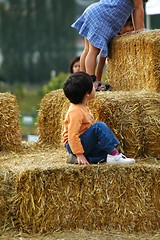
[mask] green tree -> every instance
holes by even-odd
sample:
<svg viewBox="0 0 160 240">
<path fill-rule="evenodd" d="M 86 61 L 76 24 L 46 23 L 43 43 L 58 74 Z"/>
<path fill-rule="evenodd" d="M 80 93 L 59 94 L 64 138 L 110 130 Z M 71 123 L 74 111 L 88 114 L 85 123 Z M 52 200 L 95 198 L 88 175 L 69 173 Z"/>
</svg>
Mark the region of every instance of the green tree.
<svg viewBox="0 0 160 240">
<path fill-rule="evenodd" d="M 63 85 L 69 74 L 67 73 L 62 73 L 64 72 L 60 73 L 56 76 L 53 76 L 48 83 L 43 86 L 42 89 L 43 94 L 45 94 L 53 90 L 62 89 L 63 87 Z"/>
<path fill-rule="evenodd" d="M 76 35 L 70 25 L 75 20 L 76 5 L 75 0 L 11 0 L 13 1 L 8 1 L 4 4 L 0 6 L 0 47 L 2 51 L 3 61 L 0 73 L 8 79 L 8 82 L 12 83 L 16 82 L 45 83 L 50 77 L 50 72 L 54 69 L 58 73 L 62 71 L 68 71 L 68 63 L 75 53 L 75 45 Z"/>
</svg>

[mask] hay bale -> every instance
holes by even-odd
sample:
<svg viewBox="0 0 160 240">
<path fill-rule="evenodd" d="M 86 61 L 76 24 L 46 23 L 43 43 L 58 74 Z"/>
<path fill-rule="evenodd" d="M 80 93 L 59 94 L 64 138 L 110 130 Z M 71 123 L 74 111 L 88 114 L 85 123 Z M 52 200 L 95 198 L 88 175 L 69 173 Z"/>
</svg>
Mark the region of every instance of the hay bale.
<svg viewBox="0 0 160 240">
<path fill-rule="evenodd" d="M 34 233 L 51 232 L 59 230 L 76 229 L 98 230 L 111 229 L 134 232 L 152 232 L 158 230 L 160 225 L 160 200 L 159 196 L 160 192 L 160 169 L 159 165 L 135 164 L 134 166 L 120 166 L 98 165 L 85 167 L 75 166 L 69 166 L 65 165 L 54 165 L 50 168 L 44 170 L 38 167 L 31 170 L 17 172 L 16 181 L 16 191 L 14 196 L 11 200 L 11 207 L 7 218 L 11 218 L 14 226 L 30 233 Z"/>
<path fill-rule="evenodd" d="M 49 93 L 45 95 L 45 96 L 42 100 L 40 106 L 40 111 L 39 111 L 37 124 L 38 128 L 39 138 L 41 143 L 58 144 L 58 146 L 61 142 L 62 121 L 61 117 L 63 110 L 64 105 L 67 104 L 67 100 L 62 91 L 63 90 L 57 90 Z"/>
<path fill-rule="evenodd" d="M 0 223 L 0 227 L 6 228 L 10 225 L 11 227 L 11 219 L 8 219 L 7 217 L 7 221 L 5 221 L 9 210 L 9 203 L 12 196 L 13 198 L 13 188 L 14 182 L 13 173 L 9 170 L 11 169 L 1 166 L 0 167 L 0 219 L 1 219 Z"/>
<path fill-rule="evenodd" d="M 94 116 L 96 116 L 96 120 L 105 122 L 112 130 L 121 143 L 119 147 L 121 152 L 125 153 L 128 157 L 137 157 L 143 155 L 142 134 L 142 124 L 140 116 L 141 114 L 141 106 L 137 98 L 134 93 L 124 92 L 104 93 L 102 92 L 97 95 L 95 99 L 89 103 L 90 108 L 94 110 Z"/>
<path fill-rule="evenodd" d="M 111 44 L 109 62 L 107 66 L 107 78 L 111 86 L 117 90 L 144 90 L 160 92 L 160 30 L 152 30 L 154 31 L 149 31 L 133 35 L 118 36 L 112 39 Z"/>
<path fill-rule="evenodd" d="M 146 156 L 155 157 L 160 159 L 160 154 L 159 150 L 160 142 L 160 93 L 142 91 L 140 92 L 123 92 L 119 91 L 119 92 L 106 93 L 102 92 L 97 94 L 96 98 L 89 103 L 90 108 L 93 109 L 95 115 L 97 120 L 103 121 L 110 127 L 121 142 L 120 149 L 123 152 L 128 156 L 133 157 L 141 157 Z"/>
<path fill-rule="evenodd" d="M 20 127 L 19 118 L 20 114 L 19 113 L 19 109 L 17 104 L 16 97 L 9 93 L 0 93 L 0 150 L 14 150 L 16 151 L 21 149 L 21 143 L 22 137 Z"/>
<path fill-rule="evenodd" d="M 93 100 L 88 103 L 89 107 L 93 113 L 95 120 L 105 122 L 109 126 L 120 141 L 120 150 L 130 157 L 139 157 L 150 156 L 160 158 L 159 148 L 160 142 L 160 106 L 159 108 L 160 100 L 160 94 L 158 93 L 141 91 L 141 92 L 120 92 L 98 92 Z M 69 104 L 68 100 L 65 98 L 62 89 L 57 91 L 54 91 L 46 95 L 42 101 L 41 107 L 39 113 L 38 126 L 40 134 L 40 138 L 43 143 L 51 143 L 60 146 L 61 140 L 61 133 L 62 135 L 64 117 L 68 108 Z"/>
<path fill-rule="evenodd" d="M 149 94 L 145 94 L 145 96 L 142 95 L 141 103 L 142 107 L 142 114 L 143 128 L 144 140 L 143 144 L 144 148 L 144 154 L 147 156 L 151 156 L 155 157 L 160 158 L 160 93 L 159 95 L 152 93 L 154 94 L 147 93 Z"/>
<path fill-rule="evenodd" d="M 0 206 L 1 225 L 3 229 L 8 229 L 13 228 L 14 230 L 31 233 L 48 233 L 60 230 L 75 229 L 100 230 L 111 229 L 129 232 L 135 231 L 146 232 L 150 233 L 157 230 L 160 225 L 160 200 L 159 196 L 160 192 L 160 166 L 158 161 L 151 159 L 139 159 L 138 163 L 129 166 L 99 165 L 80 166 L 74 165 L 69 165 L 65 162 L 66 158 L 66 154 L 65 150 L 52 148 L 45 149 L 38 143 L 32 144 L 28 143 L 23 145 L 25 150 L 19 153 L 8 152 L 8 153 L 0 152 L 0 160 L 1 164 L 0 171 L 0 195 L 4 198 L 0 198 L 3 202 Z"/>
</svg>

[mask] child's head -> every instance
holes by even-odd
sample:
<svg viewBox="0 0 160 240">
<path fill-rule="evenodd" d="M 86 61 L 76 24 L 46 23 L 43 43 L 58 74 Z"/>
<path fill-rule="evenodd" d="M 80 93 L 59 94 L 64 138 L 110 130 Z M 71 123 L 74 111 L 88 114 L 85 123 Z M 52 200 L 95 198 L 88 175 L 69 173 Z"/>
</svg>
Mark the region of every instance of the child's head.
<svg viewBox="0 0 160 240">
<path fill-rule="evenodd" d="M 73 73 L 81 71 L 80 70 L 80 57 L 78 56 L 74 58 L 73 58 L 70 64 L 70 70 L 69 68 L 70 73 Z"/>
<path fill-rule="evenodd" d="M 93 83 L 92 79 L 89 74 L 88 74 L 84 72 L 76 72 L 69 76 L 68 78 L 65 82 L 63 88 L 64 93 L 67 98 L 68 98 L 71 103 L 78 104 L 82 103 L 83 100 L 86 94 L 90 94 L 92 91 L 93 87 Z"/>
<path fill-rule="evenodd" d="M 134 29 L 132 21 L 132 17 L 130 16 L 127 20 L 124 26 L 119 33 L 119 35 L 121 35 L 127 33 L 132 32 Z"/>
</svg>

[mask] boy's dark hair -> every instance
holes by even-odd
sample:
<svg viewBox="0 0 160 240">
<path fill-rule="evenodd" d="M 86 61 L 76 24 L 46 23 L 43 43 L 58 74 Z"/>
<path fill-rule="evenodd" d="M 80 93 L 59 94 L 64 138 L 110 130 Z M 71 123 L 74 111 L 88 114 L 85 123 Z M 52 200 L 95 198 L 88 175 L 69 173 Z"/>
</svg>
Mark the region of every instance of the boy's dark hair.
<svg viewBox="0 0 160 240">
<path fill-rule="evenodd" d="M 64 84 L 63 89 L 65 95 L 69 100 L 72 103 L 77 104 L 82 103 L 83 100 L 86 93 L 88 93 L 90 94 L 93 88 L 93 83 L 92 79 L 90 75 L 84 72 L 76 72 L 69 76 L 67 80 L 66 80 Z"/>
<path fill-rule="evenodd" d="M 70 64 L 69 72 L 72 73 L 73 73 L 73 66 L 76 62 L 80 61 L 80 56 L 75 56 L 77 57 L 73 58 Z"/>
</svg>

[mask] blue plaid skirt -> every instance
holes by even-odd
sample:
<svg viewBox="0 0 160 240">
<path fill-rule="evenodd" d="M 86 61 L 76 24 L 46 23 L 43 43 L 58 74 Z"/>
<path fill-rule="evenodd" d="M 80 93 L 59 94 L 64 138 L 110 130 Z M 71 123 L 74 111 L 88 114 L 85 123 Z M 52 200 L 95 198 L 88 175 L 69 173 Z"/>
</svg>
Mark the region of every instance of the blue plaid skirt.
<svg viewBox="0 0 160 240">
<path fill-rule="evenodd" d="M 101 56 L 103 57 L 107 57 L 108 55 L 108 44 L 111 39 L 121 30 L 130 15 L 133 11 L 134 9 L 134 5 L 133 0 L 100 0 L 99 2 L 91 4 L 91 5 L 87 7 L 83 13 L 72 25 L 72 27 L 77 29 L 81 35 L 87 39 L 93 45 L 97 48 L 101 50 Z"/>
</svg>

